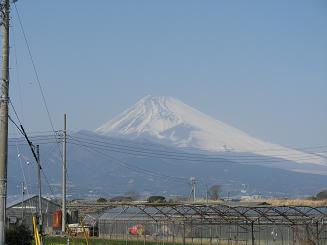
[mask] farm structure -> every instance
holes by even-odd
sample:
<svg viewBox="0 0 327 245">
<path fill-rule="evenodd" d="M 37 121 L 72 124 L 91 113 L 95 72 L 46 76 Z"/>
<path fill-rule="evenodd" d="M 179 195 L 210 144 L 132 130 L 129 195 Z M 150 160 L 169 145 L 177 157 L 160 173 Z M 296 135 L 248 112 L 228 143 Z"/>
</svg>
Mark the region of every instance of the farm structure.
<svg viewBox="0 0 327 245">
<path fill-rule="evenodd" d="M 327 207 L 289 206 L 271 206 L 267 205 L 249 206 L 239 206 L 211 204 L 135 204 L 131 203 L 127 204 L 105 204 L 97 206 L 105 212 L 98 218 L 99 237 L 120 240 L 130 241 L 134 240 L 149 241 L 154 241 L 160 244 L 168 243 L 177 244 L 203 244 L 218 245 L 228 244 L 271 245 L 269 244 L 282 245 L 311 245 L 315 244 L 323 245 L 327 244 Z"/>
<path fill-rule="evenodd" d="M 27 196 L 23 199 L 21 198 L 7 204 L 6 213 L 7 219 L 7 223 L 9 226 L 12 225 L 23 224 L 31 230 L 33 229 L 32 220 L 33 215 L 37 214 L 38 206 L 38 195 L 30 195 L 32 196 Z M 41 200 L 42 204 L 42 209 L 43 223 L 45 231 L 48 234 L 52 233 L 53 217 L 54 212 L 60 209 L 60 205 L 53 201 L 43 196 Z"/>
</svg>

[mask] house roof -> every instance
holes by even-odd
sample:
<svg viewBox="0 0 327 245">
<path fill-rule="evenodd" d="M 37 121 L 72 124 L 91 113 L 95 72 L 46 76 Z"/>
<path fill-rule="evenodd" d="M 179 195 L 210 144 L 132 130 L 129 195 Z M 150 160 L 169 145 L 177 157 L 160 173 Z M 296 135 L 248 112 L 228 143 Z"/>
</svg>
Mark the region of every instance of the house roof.
<svg viewBox="0 0 327 245">
<path fill-rule="evenodd" d="M 15 200 L 10 202 L 11 203 L 7 203 L 6 208 L 10 208 L 14 206 L 23 202 L 25 202 L 32 199 L 36 197 L 38 197 L 38 195 L 34 194 L 30 194 L 32 195 L 27 195 L 23 197 L 25 198 L 19 198 Z M 51 203 L 55 205 L 60 206 L 59 204 L 55 202 L 50 199 L 43 196 L 42 197 L 43 200 Z"/>
</svg>

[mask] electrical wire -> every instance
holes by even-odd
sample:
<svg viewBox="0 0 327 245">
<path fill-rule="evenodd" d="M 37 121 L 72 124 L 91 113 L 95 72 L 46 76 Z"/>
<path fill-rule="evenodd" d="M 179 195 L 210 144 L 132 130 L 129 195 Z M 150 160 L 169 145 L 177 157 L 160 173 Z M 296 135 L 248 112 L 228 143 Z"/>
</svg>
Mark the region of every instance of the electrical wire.
<svg viewBox="0 0 327 245">
<path fill-rule="evenodd" d="M 112 156 L 113 155 L 108 154 L 96 149 L 81 145 L 77 145 L 89 151 L 91 151 L 98 153 L 96 154 L 101 154 L 104 158 L 112 160 L 119 164 L 121 166 L 130 170 L 144 174 L 152 176 L 166 178 L 172 180 L 181 182 L 186 183 L 184 182 L 189 180 L 188 179 L 183 177 L 170 176 L 150 170 L 135 166 L 133 166 L 129 164 L 122 160 Z"/>
<path fill-rule="evenodd" d="M 283 150 L 279 149 L 269 149 L 267 148 L 262 150 L 258 150 L 255 152 L 279 151 L 277 152 L 283 151 L 287 152 L 288 151 L 299 151 L 313 149 L 327 148 L 327 145 L 321 145 L 317 146 L 298 147 L 294 148 L 284 148 Z M 82 132 L 77 133 L 86 137 L 88 138 L 86 138 L 79 136 L 74 135 L 73 137 L 71 134 L 71 137 L 82 139 L 93 140 L 100 143 L 106 143 L 119 146 L 123 146 L 127 147 L 126 145 L 122 144 L 109 142 L 109 139 L 113 139 L 106 136 L 99 136 L 106 139 L 104 140 L 106 141 L 102 141 L 94 139 L 88 135 Z M 135 145 L 134 148 L 150 149 L 149 148 L 141 147 L 140 148 L 139 144 L 132 141 L 127 142 L 129 143 L 128 147 L 134 147 L 130 145 Z M 154 146 L 156 147 L 161 146 L 162 148 L 162 145 L 152 143 L 148 142 L 142 142 L 143 145 L 148 146 Z M 174 151 L 172 151 L 162 150 L 160 147 L 159 151 L 167 152 L 171 152 L 174 153 Z M 205 154 L 197 153 L 192 153 L 192 155 L 203 155 Z M 243 151 L 240 149 L 232 149 L 239 152 Z M 153 149 L 154 148 L 150 148 L 151 149 Z M 188 154 L 190 153 L 185 153 Z"/>
<path fill-rule="evenodd" d="M 18 10 L 16 3 L 15 2 L 13 3 L 16 11 L 20 27 L 21 27 L 22 32 L 24 39 L 28 52 L 33 68 L 36 80 L 38 84 L 39 89 L 41 94 L 42 100 L 47 113 L 48 118 L 53 132 L 55 138 L 56 133 L 49 109 L 47 105 L 47 104 L 44 93 L 39 77 L 38 71 L 37 71 L 33 56 L 31 50 L 27 37 L 22 21 L 22 19 Z M 61 156 L 62 159 L 62 153 L 59 144 L 58 145 L 59 152 Z"/>
<path fill-rule="evenodd" d="M 46 141 L 51 142 L 51 141 L 55 142 L 59 142 L 61 140 L 58 138 L 55 140 L 52 135 L 50 136 L 33 136 L 29 137 L 31 140 L 36 141 Z M 21 143 L 21 142 L 25 142 L 25 139 L 22 137 L 13 137 L 8 140 L 13 140 L 17 141 Z"/>
<path fill-rule="evenodd" d="M 41 171 L 43 175 L 48 187 L 50 191 L 53 196 L 54 198 L 55 196 L 55 194 L 51 186 L 47 176 L 43 168 L 41 168 Z"/>
<path fill-rule="evenodd" d="M 17 156 L 19 160 L 20 167 L 22 172 L 23 180 L 26 185 L 26 191 L 29 197 L 30 194 L 29 193 L 28 185 L 29 183 L 27 181 L 24 169 L 21 158 L 21 154 L 18 144 L 16 146 Z"/>
<path fill-rule="evenodd" d="M 26 131 L 26 134 L 27 132 L 29 136 L 32 137 L 31 135 L 35 135 L 39 136 L 43 135 L 47 133 L 53 133 L 52 129 L 51 131 Z M 11 136 L 15 136 L 20 135 L 20 133 L 16 133 L 12 132 L 8 134 Z M 59 131 L 57 129 L 56 133 L 58 134 Z M 52 134 L 49 134 L 47 135 L 52 136 Z"/>
<path fill-rule="evenodd" d="M 41 163 L 36 163 L 40 165 L 40 168 L 44 176 L 44 180 L 45 179 L 47 184 L 50 191 L 53 195 L 54 197 L 55 195 L 50 184 L 48 179 L 43 168 L 41 167 Z M 13 119 L 9 116 L 8 117 L 9 119 L 19 131 L 20 133 L 24 135 L 24 132 L 22 130 Z"/>
<path fill-rule="evenodd" d="M 22 130 L 20 128 L 16 123 L 11 117 L 12 116 L 8 115 L 8 118 L 14 125 L 21 134 L 23 134 Z"/>
<path fill-rule="evenodd" d="M 13 36 L 12 40 L 13 40 L 14 51 L 15 65 L 16 77 L 18 88 L 18 92 L 20 104 L 20 108 L 22 115 L 22 121 L 24 122 L 23 106 L 21 86 L 20 78 L 19 73 L 18 61 L 17 54 L 16 41 L 14 27 L 13 25 L 11 29 L 10 29 L 12 32 L 12 36 Z"/>
<path fill-rule="evenodd" d="M 95 143 L 90 141 L 90 142 L 73 139 L 70 136 L 68 139 L 68 143 L 82 145 L 87 147 L 91 147 L 112 152 L 122 153 L 137 156 L 142 156 L 155 157 L 163 159 L 179 160 L 186 161 L 190 161 L 213 162 L 220 162 L 228 160 L 231 161 L 241 161 L 244 163 L 251 163 L 259 161 L 262 163 L 282 162 L 288 160 L 279 159 L 275 158 L 271 159 L 267 159 L 267 157 L 261 156 L 248 156 L 248 158 L 235 156 L 235 157 L 222 156 L 218 157 L 208 157 L 204 155 L 195 155 L 184 153 L 179 154 L 181 155 L 175 154 L 165 154 L 160 152 L 135 150 L 133 149 L 129 149 Z M 297 160 L 305 161 L 306 160 L 313 160 L 317 158 L 312 157 L 297 157 Z"/>
<path fill-rule="evenodd" d="M 135 146 L 119 144 L 106 141 L 102 141 L 93 139 L 91 138 L 86 138 L 75 136 L 68 135 L 73 140 L 85 143 L 90 143 L 101 146 L 109 146 L 112 148 L 121 150 L 126 149 L 129 151 L 133 151 L 137 152 L 146 153 L 152 154 L 154 152 L 158 155 L 162 154 L 165 155 L 170 154 L 168 155 L 179 156 L 196 157 L 208 159 L 215 159 L 218 157 L 234 157 L 232 156 L 228 156 L 229 153 L 233 154 L 237 153 L 237 158 L 256 158 L 254 159 L 263 158 L 267 159 L 267 156 L 263 156 L 243 155 L 239 153 L 235 152 L 224 152 L 222 156 L 212 156 L 208 154 L 192 153 L 184 152 L 168 151 L 159 149 L 139 147 Z M 283 156 L 288 157 L 297 156 L 305 154 L 314 154 L 312 153 L 306 153 L 298 152 L 300 153 L 277 154 L 279 155 L 275 157 L 281 157 Z M 326 148 L 327 150 L 327 146 L 319 146 L 315 149 Z M 317 159 L 317 157 L 315 157 L 311 156 L 310 159 Z M 310 148 L 313 149 L 313 147 Z"/>
</svg>

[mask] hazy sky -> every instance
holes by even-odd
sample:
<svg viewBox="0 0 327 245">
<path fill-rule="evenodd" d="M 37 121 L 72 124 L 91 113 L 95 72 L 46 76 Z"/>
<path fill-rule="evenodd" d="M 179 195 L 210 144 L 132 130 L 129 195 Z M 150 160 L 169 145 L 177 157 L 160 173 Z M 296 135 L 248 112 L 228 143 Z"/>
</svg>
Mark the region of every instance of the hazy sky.
<svg viewBox="0 0 327 245">
<path fill-rule="evenodd" d="M 87 129 L 93 130 L 146 95 L 170 95 L 220 120 L 262 139 L 287 146 L 295 147 L 327 145 L 327 0 L 290 1 L 280 0 L 263 1 L 173 0 L 99 0 L 95 1 L 77 0 L 19 0 L 16 4 L 19 9 L 53 120 L 56 128 L 61 129 L 63 113 L 68 113 L 68 125 L 71 130 Z M 27 129 L 33 131 L 49 130 L 50 126 L 41 98 L 14 8 L 12 8 L 11 59 L 11 98 Z"/>
</svg>

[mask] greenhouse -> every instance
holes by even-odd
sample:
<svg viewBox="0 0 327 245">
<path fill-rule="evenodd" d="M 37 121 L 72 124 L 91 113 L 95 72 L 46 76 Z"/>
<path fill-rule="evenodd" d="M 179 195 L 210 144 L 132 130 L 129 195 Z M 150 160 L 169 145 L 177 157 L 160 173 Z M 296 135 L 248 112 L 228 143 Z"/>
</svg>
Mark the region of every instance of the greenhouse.
<svg viewBox="0 0 327 245">
<path fill-rule="evenodd" d="M 118 204 L 120 205 L 109 206 L 99 218 L 98 222 L 99 236 L 105 238 L 130 241 L 132 240 L 155 241 L 162 244 L 166 243 L 193 244 L 266 244 L 327 244 L 327 230 L 326 226 L 327 218 L 327 207 L 289 206 L 271 206 L 267 205 L 257 206 L 247 206 L 180 204 Z"/>
</svg>

